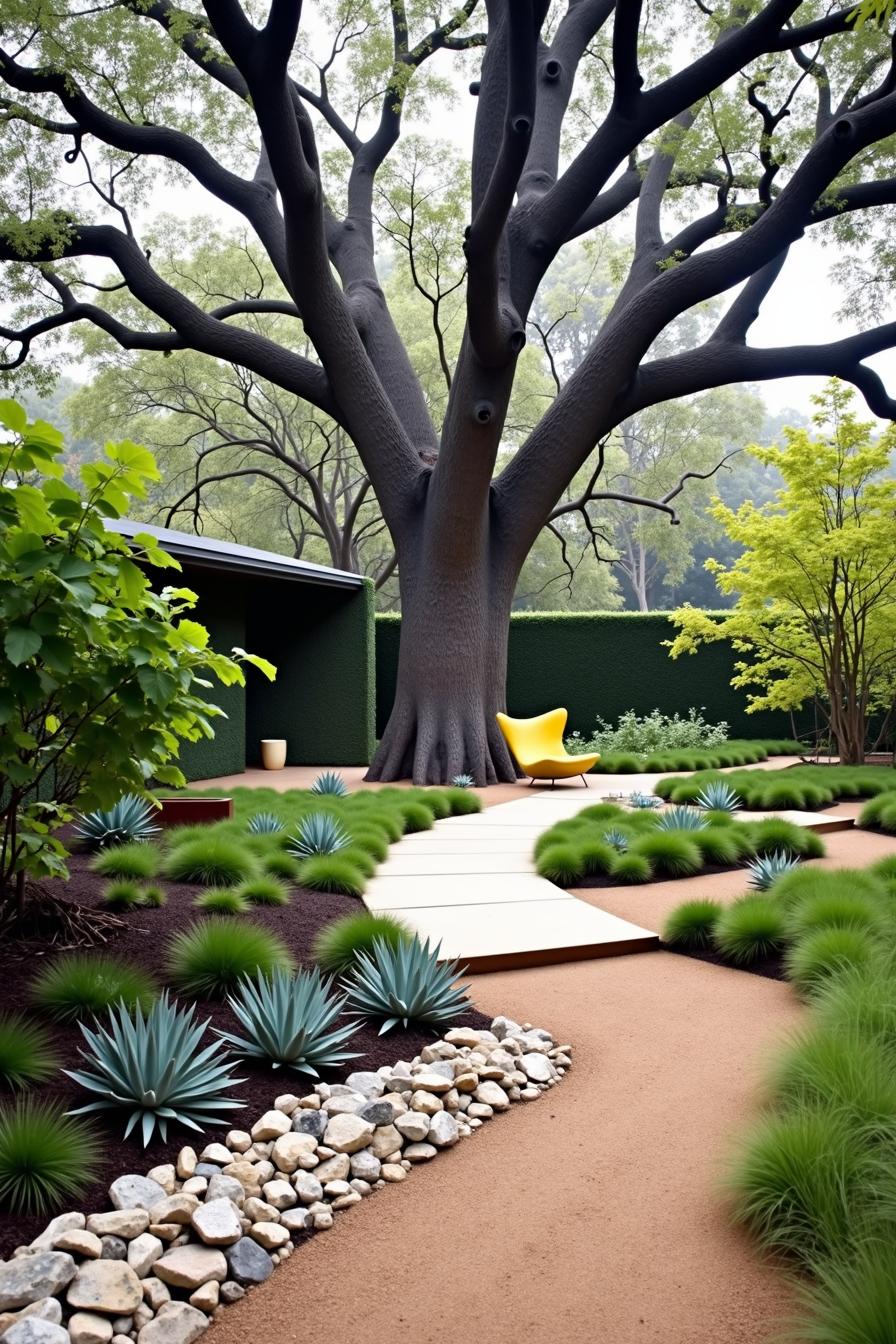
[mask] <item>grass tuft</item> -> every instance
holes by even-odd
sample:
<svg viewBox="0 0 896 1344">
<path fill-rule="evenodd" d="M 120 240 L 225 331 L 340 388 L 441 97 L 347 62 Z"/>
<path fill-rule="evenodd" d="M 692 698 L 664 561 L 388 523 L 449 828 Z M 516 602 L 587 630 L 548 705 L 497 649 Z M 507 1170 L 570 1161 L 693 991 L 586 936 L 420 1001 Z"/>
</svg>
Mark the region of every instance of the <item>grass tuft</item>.
<svg viewBox="0 0 896 1344">
<path fill-rule="evenodd" d="M 149 879 L 156 875 L 159 865 L 159 852 L 152 844 L 138 841 L 111 847 L 100 852 L 90 863 L 91 870 L 105 877 L 128 879 Z"/>
<path fill-rule="evenodd" d="M 48 1032 L 40 1025 L 15 1012 L 3 1012 L 0 1016 L 0 1084 L 13 1089 L 20 1089 L 44 1081 L 53 1075 L 59 1064 L 59 1060 Z"/>
<path fill-rule="evenodd" d="M 233 888 L 210 888 L 197 895 L 193 902 L 195 908 L 216 913 L 237 915 L 247 913 L 250 908 L 250 902 Z"/>
<path fill-rule="evenodd" d="M 829 979 L 857 967 L 868 966 L 873 962 L 878 946 L 875 938 L 865 929 L 837 926 L 818 929 L 804 936 L 789 949 L 785 958 L 785 970 L 790 980 L 806 995 L 816 994 Z"/>
<path fill-rule="evenodd" d="M 173 936 L 167 948 L 166 965 L 170 979 L 182 991 L 199 996 L 220 996 L 233 989 L 242 977 L 260 974 L 270 975 L 276 968 L 293 969 L 293 959 L 281 940 L 263 928 L 249 921 L 216 916 L 194 924 Z"/>
<path fill-rule="evenodd" d="M 31 996 L 36 1005 L 56 1020 L 68 1022 L 90 1015 L 98 1015 L 122 1000 L 130 1009 L 138 1005 L 145 1010 L 150 1007 L 158 992 L 153 980 L 142 970 L 105 953 L 64 953 L 43 968 L 32 983 Z"/>
<path fill-rule="evenodd" d="M 614 855 L 610 870 L 610 875 L 615 882 L 625 885 L 642 884 L 651 881 L 654 875 L 650 862 L 644 855 L 630 851 Z"/>
<path fill-rule="evenodd" d="M 92 1130 L 81 1120 L 65 1115 L 58 1106 L 28 1099 L 19 1099 L 15 1105 L 0 1109 L 0 1204 L 17 1214 L 45 1214 L 76 1202 L 92 1181 L 98 1163 L 99 1143 Z"/>
<path fill-rule="evenodd" d="M 383 939 L 391 946 L 411 941 L 414 935 L 408 925 L 394 916 L 365 912 L 355 915 L 349 915 L 324 925 L 316 935 L 313 946 L 314 958 L 324 971 L 337 974 L 348 971 L 360 953 L 372 954 L 376 940 Z"/>
<path fill-rule="evenodd" d="M 657 875 L 673 878 L 687 876 L 699 872 L 703 865 L 703 861 L 700 850 L 691 835 L 672 831 L 657 831 L 638 836 L 632 843 L 631 852 L 640 855 L 649 861 Z"/>
<path fill-rule="evenodd" d="M 288 904 L 291 898 L 289 891 L 285 885 L 275 877 L 269 876 L 258 876 L 249 879 L 235 888 L 234 893 L 239 899 L 249 905 L 280 906 Z"/>
<path fill-rule="evenodd" d="M 207 828 L 207 834 L 183 841 L 172 848 L 165 861 L 165 875 L 172 881 L 201 884 L 207 886 L 232 886 L 253 876 L 256 870 L 256 859 L 245 845 L 214 828 Z"/>
<path fill-rule="evenodd" d="M 716 924 L 724 908 L 719 902 L 703 899 L 696 899 L 682 904 L 667 917 L 662 932 L 662 940 L 669 944 L 696 949 L 710 947 Z"/>
<path fill-rule="evenodd" d="M 784 940 L 785 919 L 783 910 L 772 897 L 765 895 L 752 895 L 742 898 L 726 908 L 717 921 L 714 932 L 715 945 L 721 955 L 735 963 L 745 965 L 768 955 L 779 947 Z"/>
<path fill-rule="evenodd" d="M 334 892 L 361 898 L 366 885 L 366 875 L 355 861 L 344 853 L 314 856 L 302 862 L 299 872 L 298 880 L 300 884 L 315 890 Z"/>
<path fill-rule="evenodd" d="M 130 880 L 120 879 L 108 883 L 102 891 L 102 903 L 111 909 L 120 910 L 126 910 L 143 904 L 144 897 L 143 888 L 136 882 Z"/>
</svg>

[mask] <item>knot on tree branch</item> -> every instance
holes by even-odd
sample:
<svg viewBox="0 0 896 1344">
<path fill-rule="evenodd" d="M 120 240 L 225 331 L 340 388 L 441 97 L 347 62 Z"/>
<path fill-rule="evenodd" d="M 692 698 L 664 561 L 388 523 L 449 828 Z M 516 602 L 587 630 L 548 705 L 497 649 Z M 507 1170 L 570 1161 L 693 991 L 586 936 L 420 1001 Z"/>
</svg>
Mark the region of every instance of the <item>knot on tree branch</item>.
<svg viewBox="0 0 896 1344">
<path fill-rule="evenodd" d="M 832 131 L 833 136 L 839 140 L 845 140 L 852 137 L 854 133 L 854 127 L 851 119 L 847 117 L 842 117 L 835 122 Z"/>
<path fill-rule="evenodd" d="M 550 58 L 545 63 L 543 69 L 543 76 L 545 80 L 550 83 L 556 82 L 560 79 L 562 72 L 562 64 L 557 58 Z"/>
<path fill-rule="evenodd" d="M 491 401 L 482 400 L 475 404 L 473 410 L 473 417 L 476 422 L 482 425 L 488 424 L 493 418 L 495 411 L 494 405 Z"/>
</svg>

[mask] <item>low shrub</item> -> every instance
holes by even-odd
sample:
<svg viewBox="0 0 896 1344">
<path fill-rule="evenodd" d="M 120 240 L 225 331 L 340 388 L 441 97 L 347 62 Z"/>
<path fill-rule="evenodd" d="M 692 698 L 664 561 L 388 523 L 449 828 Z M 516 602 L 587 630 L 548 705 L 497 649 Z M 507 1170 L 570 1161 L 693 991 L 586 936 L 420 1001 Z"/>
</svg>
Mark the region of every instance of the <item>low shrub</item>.
<svg viewBox="0 0 896 1344">
<path fill-rule="evenodd" d="M 65 1115 L 59 1106 L 21 1097 L 15 1104 L 0 1109 L 0 1205 L 17 1214 L 32 1215 L 50 1213 L 65 1205 L 76 1204 L 93 1180 L 98 1163 L 99 1139 L 82 1120 Z"/>
<path fill-rule="evenodd" d="M 816 930 L 804 936 L 787 951 L 785 958 L 785 970 L 788 977 L 804 994 L 811 995 L 817 992 L 830 978 L 852 968 L 871 965 L 878 947 L 874 936 L 864 929 L 849 927 L 828 927 Z"/>
<path fill-rule="evenodd" d="M 338 893 L 358 897 L 362 896 L 367 880 L 366 875 L 354 860 L 342 853 L 316 856 L 303 861 L 300 867 L 298 879 L 300 884 L 315 890 Z"/>
<path fill-rule="evenodd" d="M 432 810 L 421 802 L 412 800 L 402 803 L 398 809 L 404 822 L 404 832 L 408 834 L 415 833 L 431 829 L 434 823 L 434 814 Z"/>
<path fill-rule="evenodd" d="M 818 834 L 783 818 L 771 817 L 754 823 L 744 823 L 749 829 L 755 852 L 761 854 L 779 852 L 797 856 L 804 859 L 823 857 L 826 852 L 825 844 Z"/>
<path fill-rule="evenodd" d="M 107 883 L 102 892 L 102 903 L 111 909 L 124 910 L 143 904 L 143 890 L 138 883 L 128 880 L 121 879 Z"/>
<path fill-rule="evenodd" d="M 169 852 L 165 860 L 164 871 L 169 880 L 211 886 L 232 886 L 253 876 L 256 870 L 256 860 L 247 847 L 223 834 L 216 828 L 208 828 L 206 835 L 180 842 Z"/>
<path fill-rule="evenodd" d="M 444 790 L 435 788 L 424 789 L 409 791 L 412 800 L 420 802 L 429 809 L 436 820 L 446 819 L 452 815 L 452 806 Z"/>
<path fill-rule="evenodd" d="M 280 906 L 288 904 L 290 900 L 290 894 L 286 886 L 274 876 L 256 876 L 236 886 L 233 893 L 243 901 L 251 905 Z"/>
<path fill-rule="evenodd" d="M 703 865 L 702 855 L 691 836 L 680 832 L 668 831 L 656 831 L 652 834 L 639 835 L 632 843 L 630 852 L 640 855 L 648 860 L 657 875 L 673 878 L 688 876 L 700 871 Z"/>
<path fill-rule="evenodd" d="M 363 817 L 364 825 L 375 825 L 383 830 L 389 838 L 390 844 L 398 841 L 404 833 L 404 821 L 403 816 L 381 806 L 379 809 L 367 808 L 358 814 Z"/>
<path fill-rule="evenodd" d="M 716 748 L 726 743 L 728 738 L 728 723 L 713 724 L 706 722 L 699 710 L 692 707 L 685 718 L 676 713 L 669 716 L 656 709 L 647 715 L 638 716 L 632 708 L 620 715 L 615 727 L 597 716 L 592 736 L 586 738 L 574 732 L 567 741 L 568 749 L 575 752 L 599 752 L 603 754 L 629 752 L 640 757 L 651 753 Z"/>
<path fill-rule="evenodd" d="M 869 871 L 876 877 L 882 879 L 885 883 L 889 884 L 896 881 L 896 854 L 885 857 L 878 861 L 871 866 Z"/>
<path fill-rule="evenodd" d="M 89 1015 L 97 1015 L 120 1000 L 130 1008 L 150 1006 L 158 992 L 153 980 L 141 969 L 105 953 L 72 953 L 63 953 L 40 970 L 30 988 L 31 998 L 38 1007 L 56 1020 L 67 1022 Z"/>
<path fill-rule="evenodd" d="M 144 842 L 137 841 L 113 846 L 103 850 L 90 862 L 91 870 L 103 876 L 117 878 L 147 879 L 156 875 L 159 865 L 159 854 L 155 846 Z"/>
<path fill-rule="evenodd" d="M 668 916 L 663 927 L 662 936 L 663 941 L 669 944 L 695 949 L 701 949 L 710 946 L 714 929 L 724 907 L 718 902 L 702 899 L 696 899 L 682 904 Z"/>
<path fill-rule="evenodd" d="M 292 969 L 292 957 L 280 939 L 251 921 L 215 916 L 194 924 L 173 936 L 166 951 L 166 968 L 171 981 L 182 991 L 199 996 L 220 996 L 234 987 L 241 978 L 259 973 L 269 974 L 278 968 Z"/>
<path fill-rule="evenodd" d="M 206 911 L 235 915 L 248 913 L 250 906 L 249 901 L 235 889 L 227 888 L 210 888 L 197 895 L 193 902 L 194 907 Z"/>
<path fill-rule="evenodd" d="M 759 1123 L 732 1161 L 728 1175 L 736 1218 L 748 1226 L 766 1251 L 787 1252 L 806 1266 L 827 1255 L 850 1255 L 853 1247 L 857 1210 L 867 1198 L 881 1167 L 855 1139 L 855 1133 L 843 1112 L 832 1107 L 820 1108 L 806 1106 L 768 1116 Z"/>
<path fill-rule="evenodd" d="M 50 1037 L 44 1028 L 16 1012 L 2 1012 L 0 1016 L 0 1084 L 13 1089 L 23 1088 L 33 1083 L 41 1082 L 52 1076 L 59 1064 L 59 1060 Z"/>
<path fill-rule="evenodd" d="M 715 924 L 714 933 L 715 946 L 721 955 L 735 963 L 745 965 L 769 955 L 783 944 L 785 934 L 783 910 L 772 897 L 761 895 L 743 897 L 725 909 Z"/>
<path fill-rule="evenodd" d="M 829 1028 L 879 1041 L 890 1050 L 896 1048 L 896 990 L 894 986 L 892 972 L 884 957 L 880 957 L 870 966 L 864 965 L 853 970 L 845 971 L 821 986 L 813 1002 L 816 1020 L 822 1029 Z"/>
<path fill-rule="evenodd" d="M 644 855 L 630 851 L 614 855 L 610 870 L 610 875 L 615 882 L 625 885 L 646 883 L 652 880 L 654 876 L 653 869 L 649 860 Z"/>
<path fill-rule="evenodd" d="M 839 798 L 874 797 L 896 789 L 896 771 L 883 766 L 826 766 L 802 765 L 780 770 L 736 770 L 722 777 L 713 771 L 700 771 L 688 778 L 672 777 L 661 779 L 654 788 L 664 798 L 677 803 L 694 802 L 703 788 L 722 779 L 735 789 L 749 810 L 783 809 L 812 810 L 828 806 Z"/>
<path fill-rule="evenodd" d="M 372 952 L 377 938 L 391 945 L 409 941 L 414 935 L 408 925 L 395 916 L 366 912 L 342 917 L 325 925 L 318 931 L 313 944 L 313 956 L 323 970 L 332 973 L 342 973 L 348 970 L 358 955 Z"/>
</svg>

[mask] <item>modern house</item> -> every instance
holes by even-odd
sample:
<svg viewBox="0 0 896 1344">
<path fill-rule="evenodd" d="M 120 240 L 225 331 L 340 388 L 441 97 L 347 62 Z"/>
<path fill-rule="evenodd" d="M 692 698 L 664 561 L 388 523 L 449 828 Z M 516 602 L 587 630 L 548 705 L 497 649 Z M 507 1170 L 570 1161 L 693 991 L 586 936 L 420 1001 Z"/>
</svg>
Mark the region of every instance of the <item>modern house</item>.
<svg viewBox="0 0 896 1344">
<path fill-rule="evenodd" d="M 209 697 L 228 714 L 215 721 L 215 741 L 184 745 L 180 764 L 190 779 L 234 773 L 259 763 L 261 738 L 286 738 L 288 764 L 341 765 L 367 763 L 373 750 L 375 721 L 373 594 L 371 582 L 360 576 L 278 554 L 125 519 L 107 522 L 106 527 L 128 537 L 147 531 L 182 565 L 182 582 L 200 596 L 195 615 L 209 630 L 213 647 L 225 653 L 237 646 L 270 659 L 279 671 L 273 684 L 254 668 L 247 667 L 246 687 L 216 687 Z M 160 583 L 172 583 L 172 571 L 157 571 Z"/>
</svg>

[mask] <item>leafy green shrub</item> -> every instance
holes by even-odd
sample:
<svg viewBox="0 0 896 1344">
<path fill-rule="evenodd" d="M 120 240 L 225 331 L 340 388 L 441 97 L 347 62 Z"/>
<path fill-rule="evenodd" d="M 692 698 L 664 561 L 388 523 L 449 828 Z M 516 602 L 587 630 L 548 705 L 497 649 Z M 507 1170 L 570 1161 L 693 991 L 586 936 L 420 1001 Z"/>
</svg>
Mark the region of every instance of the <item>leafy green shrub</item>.
<svg viewBox="0 0 896 1344">
<path fill-rule="evenodd" d="M 656 709 L 648 715 L 639 717 L 632 709 L 620 715 L 615 728 L 597 716 L 592 737 L 586 738 L 575 732 L 567 739 L 567 749 L 575 753 L 598 752 L 602 754 L 624 752 L 640 756 L 665 750 L 686 750 L 690 748 L 709 748 L 728 742 L 728 723 L 709 724 L 696 708 L 691 708 L 683 719 L 678 713 L 669 716 Z"/>
<path fill-rule="evenodd" d="M 584 876 L 584 865 L 578 849 L 572 844 L 558 843 L 545 848 L 536 859 L 536 869 L 539 875 L 562 886 L 572 886 Z"/>
<path fill-rule="evenodd" d="M 344 854 L 338 854 L 317 856 L 304 860 L 300 866 L 298 880 L 300 884 L 315 890 L 334 892 L 357 897 L 362 896 L 366 885 L 366 876 L 358 864 Z"/>
<path fill-rule="evenodd" d="M 632 842 L 631 852 L 648 859 L 657 875 L 673 878 L 688 876 L 700 871 L 703 866 L 702 855 L 693 839 L 683 833 L 671 831 L 659 831 L 639 836 Z"/>
<path fill-rule="evenodd" d="M 807 934 L 789 949 L 785 958 L 785 970 L 790 980 L 806 994 L 816 993 L 828 979 L 854 967 L 868 966 L 874 959 L 877 948 L 875 937 L 866 930 L 850 927 L 826 927 Z"/>
<path fill-rule="evenodd" d="M 470 792 L 468 788 L 458 786 L 453 782 L 453 786 L 443 791 L 450 807 L 451 815 L 467 815 L 477 813 L 482 810 L 482 802 L 477 794 Z"/>
<path fill-rule="evenodd" d="M 804 858 L 814 858 L 823 857 L 826 852 L 825 844 L 818 834 L 785 819 L 770 817 L 754 823 L 747 823 L 755 849 L 756 854 L 780 852 Z"/>
<path fill-rule="evenodd" d="M 610 875 L 615 882 L 626 885 L 642 884 L 651 881 L 654 875 L 650 861 L 644 855 L 630 851 L 615 855 L 610 868 Z"/>
<path fill-rule="evenodd" d="M 372 953 L 375 940 L 380 939 L 393 946 L 399 943 L 408 941 L 414 936 L 408 925 L 394 916 L 369 912 L 364 912 L 342 917 L 323 926 L 316 935 L 313 946 L 313 954 L 315 959 L 326 972 L 341 973 L 347 971 L 360 953 Z"/>
<path fill-rule="evenodd" d="M 698 949 L 707 947 L 711 944 L 714 928 L 724 908 L 719 902 L 703 899 L 696 899 L 682 904 L 667 917 L 663 928 L 662 937 L 663 941 L 669 944 Z"/>
<path fill-rule="evenodd" d="M 75 833 L 88 849 L 100 849 L 132 842 L 146 841 L 160 834 L 162 829 L 154 823 L 155 809 L 148 801 L 134 794 L 126 794 L 109 810 L 98 809 L 86 814 L 80 814 L 75 825 Z"/>
<path fill-rule="evenodd" d="M 250 921 L 215 916 L 194 924 L 174 935 L 167 948 L 166 957 L 167 970 L 172 982 L 184 991 L 199 996 L 217 996 L 233 988 L 241 978 L 262 972 L 268 974 L 277 968 L 291 969 L 293 964 L 290 954 L 279 938 Z"/>
<path fill-rule="evenodd" d="M 722 956 L 738 964 L 747 964 L 768 955 L 784 942 L 784 912 L 770 896 L 757 895 L 742 898 L 726 908 L 716 922 L 714 934 L 716 948 Z"/>
<path fill-rule="evenodd" d="M 866 1197 L 879 1166 L 855 1139 L 855 1133 L 843 1112 L 832 1108 L 801 1107 L 779 1115 L 770 1115 L 758 1124 L 732 1162 L 728 1178 L 733 1195 L 735 1216 L 750 1228 L 766 1250 L 788 1252 L 808 1267 L 821 1256 L 837 1254 L 847 1255 L 852 1251 L 857 1209 Z"/>
<path fill-rule="evenodd" d="M 108 1026 L 97 1024 L 95 1031 L 79 1024 L 88 1048 L 80 1051 L 88 1068 L 63 1071 L 97 1098 L 70 1113 L 74 1115 L 119 1108 L 129 1109 L 125 1138 L 139 1125 L 145 1148 L 157 1127 L 165 1142 L 169 1118 L 194 1130 L 221 1122 L 226 1112 L 241 1108 L 243 1103 L 222 1095 L 226 1089 L 242 1082 L 230 1074 L 231 1062 L 218 1043 L 199 1047 L 207 1022 L 195 1022 L 196 1007 L 182 1009 L 169 1001 L 166 990 L 145 1015 L 138 1006 L 133 1017 L 123 1004 L 109 1011 Z"/>
<path fill-rule="evenodd" d="M 122 910 L 129 909 L 143 904 L 143 890 L 136 882 L 121 879 L 108 883 L 102 891 L 102 902 L 111 909 Z"/>
<path fill-rule="evenodd" d="M 830 1105 L 847 1115 L 860 1140 L 873 1135 L 892 1143 L 896 1135 L 896 1057 L 891 1047 L 878 1038 L 863 1036 L 855 1031 L 816 1025 L 794 1039 L 777 1061 L 771 1080 L 775 1097 L 785 1107 Z"/>
<path fill-rule="evenodd" d="M 457 962 L 439 962 L 440 945 L 430 949 L 429 939 L 422 943 L 414 938 L 407 942 L 390 943 L 380 939 L 375 940 L 372 951 L 358 953 L 348 977 L 343 982 L 350 1007 L 366 1017 L 383 1020 L 379 1034 L 383 1034 L 399 1023 L 406 1027 L 413 1021 L 441 1030 L 472 1006 L 470 998 L 455 982 L 463 973 Z"/>
<path fill-rule="evenodd" d="M 232 886 L 254 875 L 256 862 L 251 853 L 237 842 L 217 832 L 217 828 L 208 828 L 203 836 L 183 841 L 172 848 L 165 861 L 164 869 L 166 877 L 173 881 L 200 884 L 206 886 Z"/>
<path fill-rule="evenodd" d="M 31 1084 L 44 1081 L 54 1073 L 59 1061 L 50 1036 L 42 1026 L 15 1012 L 2 1012 L 0 1016 L 0 1083 L 9 1088 L 20 1089 Z"/>
<path fill-rule="evenodd" d="M 282 906 L 288 904 L 290 900 L 290 893 L 283 883 L 271 876 L 257 876 L 249 879 L 235 888 L 235 894 L 242 900 L 252 905 Z"/>
<path fill-rule="evenodd" d="M 147 879 L 155 876 L 159 865 L 159 853 L 153 846 L 142 842 L 132 842 L 115 845 L 100 852 L 90 865 L 93 871 L 103 876 L 115 878 Z"/>
<path fill-rule="evenodd" d="M 0 1109 L 0 1205 L 17 1214 L 46 1214 L 77 1202 L 93 1180 L 98 1165 L 99 1139 L 82 1121 L 64 1114 L 59 1106 L 19 1097 L 15 1105 Z"/>
<path fill-rule="evenodd" d="M 289 853 L 300 859 L 317 855 L 333 854 L 349 845 L 349 835 L 340 821 L 331 814 L 323 812 L 315 812 L 304 817 L 300 823 L 297 834 L 289 843 Z"/>
<path fill-rule="evenodd" d="M 328 985 L 316 968 L 294 974 L 278 969 L 269 977 L 262 975 L 241 982 L 235 994 L 228 997 L 228 1002 L 245 1035 L 216 1030 L 216 1034 L 238 1055 L 270 1062 L 275 1069 L 282 1066 L 317 1077 L 319 1068 L 336 1068 L 359 1055 L 343 1048 L 359 1028 L 356 1022 L 333 1026 L 345 1006 L 345 998 L 330 995 Z"/>
<path fill-rule="evenodd" d="M 138 1006 L 149 1007 L 158 993 L 152 978 L 141 969 L 105 953 L 64 953 L 41 969 L 32 983 L 30 993 L 36 1005 L 56 1020 L 69 1022 L 88 1015 L 96 1015 L 122 1000 L 130 1009 Z"/>
<path fill-rule="evenodd" d="M 347 795 L 348 789 L 342 775 L 334 771 L 324 771 L 317 776 L 311 786 L 310 792 L 314 794 L 341 797 Z"/>
<path fill-rule="evenodd" d="M 193 902 L 194 907 L 201 910 L 234 915 L 247 913 L 251 907 L 247 898 L 235 889 L 229 888 L 209 888 L 196 896 Z"/>
</svg>

